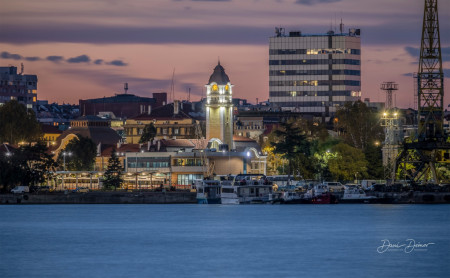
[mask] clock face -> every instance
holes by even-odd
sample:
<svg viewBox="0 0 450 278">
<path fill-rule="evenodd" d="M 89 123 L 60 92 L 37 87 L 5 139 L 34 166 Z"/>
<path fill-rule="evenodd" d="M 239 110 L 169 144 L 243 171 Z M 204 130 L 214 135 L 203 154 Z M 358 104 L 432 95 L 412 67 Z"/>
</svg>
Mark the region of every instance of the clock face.
<svg viewBox="0 0 450 278">
<path fill-rule="evenodd" d="M 227 91 L 229 90 L 229 86 L 227 84 L 225 87 L 226 92 Z"/>
<path fill-rule="evenodd" d="M 218 87 L 215 83 L 212 87 L 213 92 L 214 91 L 217 91 L 218 89 Z"/>
</svg>

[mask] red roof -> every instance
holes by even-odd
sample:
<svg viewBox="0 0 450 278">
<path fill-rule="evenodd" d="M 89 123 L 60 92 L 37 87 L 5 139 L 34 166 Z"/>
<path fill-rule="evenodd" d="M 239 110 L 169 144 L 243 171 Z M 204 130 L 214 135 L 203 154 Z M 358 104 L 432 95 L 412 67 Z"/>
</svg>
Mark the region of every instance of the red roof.
<svg viewBox="0 0 450 278">
<path fill-rule="evenodd" d="M 256 142 L 256 141 L 250 138 L 245 137 L 241 136 L 233 135 L 233 141 L 244 142 Z"/>
</svg>

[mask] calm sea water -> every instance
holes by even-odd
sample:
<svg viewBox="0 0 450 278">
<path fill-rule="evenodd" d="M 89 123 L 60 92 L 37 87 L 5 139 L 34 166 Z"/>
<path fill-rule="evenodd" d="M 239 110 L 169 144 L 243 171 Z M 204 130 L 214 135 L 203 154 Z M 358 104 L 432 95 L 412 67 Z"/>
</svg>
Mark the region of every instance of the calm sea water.
<svg viewBox="0 0 450 278">
<path fill-rule="evenodd" d="M 243 205 L 239 206 L 205 205 L 14 205 L 0 206 L 0 277 L 340 277 L 450 277 L 450 205 L 344 205 Z M 382 254 L 378 252 L 383 240 L 388 240 L 392 243 L 405 244 L 406 239 L 413 239 L 418 243 L 434 243 L 425 248 L 417 248 L 411 251 L 404 248 L 391 248 Z"/>
</svg>

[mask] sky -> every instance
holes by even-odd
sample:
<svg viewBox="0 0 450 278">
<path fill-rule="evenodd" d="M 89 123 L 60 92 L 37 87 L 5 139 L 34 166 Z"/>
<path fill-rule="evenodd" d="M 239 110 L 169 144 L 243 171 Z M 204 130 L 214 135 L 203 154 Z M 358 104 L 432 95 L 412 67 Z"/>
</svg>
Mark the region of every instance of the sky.
<svg viewBox="0 0 450 278">
<path fill-rule="evenodd" d="M 53 102 L 78 104 L 79 99 L 98 98 L 123 92 L 123 83 L 128 82 L 129 92 L 141 96 L 150 97 L 153 92 L 170 91 L 173 76 L 176 99 L 186 99 L 191 88 L 190 100 L 199 100 L 204 94 L 204 87 L 219 59 L 234 86 L 232 95 L 237 98 L 246 98 L 251 102 L 267 100 L 269 96 L 268 42 L 276 27 L 284 27 L 287 31 L 299 29 L 303 33 L 325 33 L 330 29 L 338 29 L 341 17 L 346 28 L 360 28 L 362 47 L 362 98 L 369 98 L 373 101 L 385 101 L 385 94 L 379 89 L 381 82 L 394 81 L 400 85 L 395 98 L 398 107 L 406 108 L 414 106 L 414 91 L 412 73 L 417 72 L 422 27 L 424 0 L 185 0 L 14 0 L 0 0 L 0 66 L 18 66 L 24 64 L 24 73 L 38 75 L 38 99 Z M 446 85 L 450 82 L 450 1 L 439 0 L 440 34 Z M 450 93 L 446 93 L 444 100 L 445 108 L 450 102 Z"/>
</svg>

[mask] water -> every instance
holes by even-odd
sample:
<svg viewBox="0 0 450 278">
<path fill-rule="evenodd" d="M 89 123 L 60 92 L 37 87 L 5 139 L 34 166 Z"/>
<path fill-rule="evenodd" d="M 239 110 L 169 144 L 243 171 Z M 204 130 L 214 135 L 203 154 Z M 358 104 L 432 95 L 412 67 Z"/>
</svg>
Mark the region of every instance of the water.
<svg viewBox="0 0 450 278">
<path fill-rule="evenodd" d="M 207 205 L 15 205 L 0 206 L 0 277 L 397 277 L 450 277 L 450 205 L 344 205 L 245 205 L 235 206 Z M 436 243 L 425 250 L 416 250 L 406 254 L 403 250 L 378 253 L 377 249 L 385 238 L 395 244 L 410 239 L 423 243 Z"/>
</svg>

